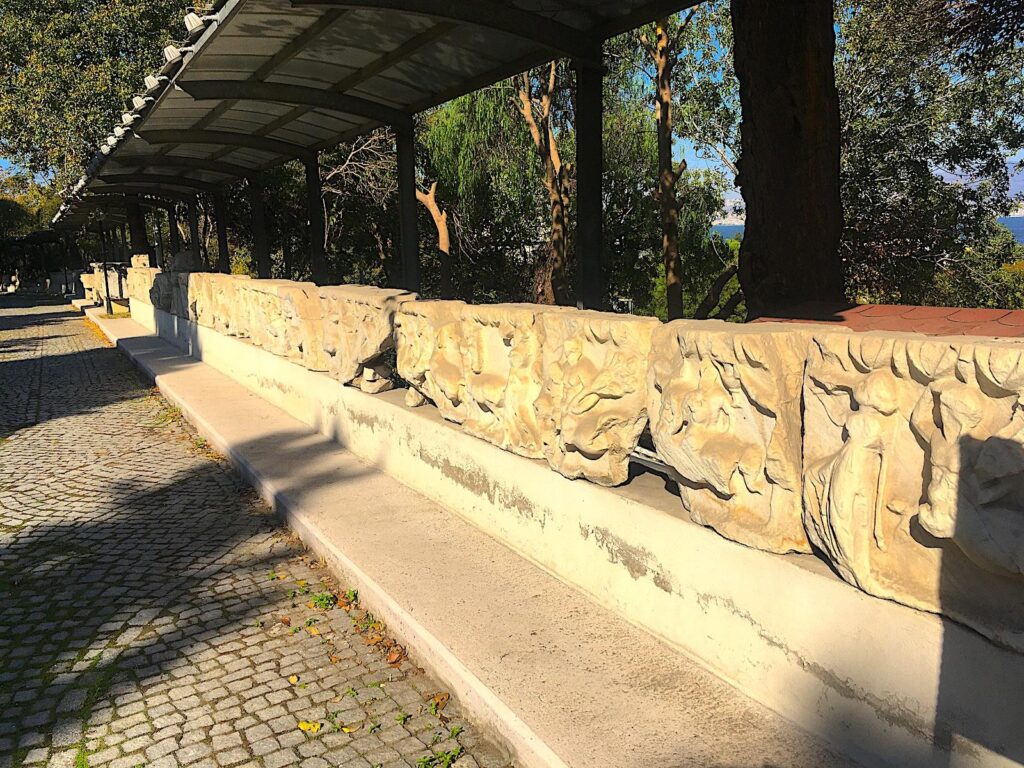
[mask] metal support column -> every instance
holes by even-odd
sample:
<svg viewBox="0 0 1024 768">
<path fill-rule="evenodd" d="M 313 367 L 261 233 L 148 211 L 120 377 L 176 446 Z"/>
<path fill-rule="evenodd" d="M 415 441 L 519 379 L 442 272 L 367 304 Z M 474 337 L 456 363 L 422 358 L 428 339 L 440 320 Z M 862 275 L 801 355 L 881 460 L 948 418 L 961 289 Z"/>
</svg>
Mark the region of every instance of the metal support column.
<svg viewBox="0 0 1024 768">
<path fill-rule="evenodd" d="M 217 191 L 214 195 L 214 217 L 216 222 L 218 250 L 217 271 L 228 274 L 231 270 L 227 231 L 227 222 L 228 214 L 223 191 Z"/>
<path fill-rule="evenodd" d="M 158 268 L 165 263 L 165 252 L 162 232 L 162 228 L 158 211 L 160 209 L 153 209 L 153 229 L 155 249 L 155 264 L 151 260 L 151 265 Z"/>
<path fill-rule="evenodd" d="M 603 206 L 602 185 L 603 163 L 603 112 L 602 105 L 603 83 L 603 68 L 576 63 L 576 159 L 577 181 L 576 289 L 578 307 L 589 309 L 605 309 L 607 305 L 607 287 L 603 254 Z M 599 44 L 591 56 L 592 62 L 601 62 L 602 54 Z"/>
<path fill-rule="evenodd" d="M 105 308 L 108 315 L 113 315 L 113 308 L 111 299 L 108 272 L 108 250 L 111 244 L 102 220 L 99 222 L 100 232 L 100 242 L 103 261 L 102 265 L 104 278 Z"/>
<path fill-rule="evenodd" d="M 258 175 L 254 175 L 248 180 L 252 217 L 253 257 L 256 263 L 258 277 L 263 279 L 270 278 L 270 257 L 266 226 L 266 217 L 263 192 L 262 181 Z"/>
<path fill-rule="evenodd" d="M 417 210 L 415 167 L 415 145 L 412 121 L 406 124 L 394 126 L 397 139 L 398 185 L 400 228 L 399 233 L 401 261 L 401 287 L 414 292 L 420 291 L 420 270 L 418 249 Z"/>
<path fill-rule="evenodd" d="M 305 163 L 308 221 L 308 229 L 310 241 L 310 262 L 313 282 L 319 285 L 324 284 L 327 280 L 327 271 L 324 246 L 325 232 L 325 226 L 321 176 L 318 155 L 313 160 Z"/>
</svg>

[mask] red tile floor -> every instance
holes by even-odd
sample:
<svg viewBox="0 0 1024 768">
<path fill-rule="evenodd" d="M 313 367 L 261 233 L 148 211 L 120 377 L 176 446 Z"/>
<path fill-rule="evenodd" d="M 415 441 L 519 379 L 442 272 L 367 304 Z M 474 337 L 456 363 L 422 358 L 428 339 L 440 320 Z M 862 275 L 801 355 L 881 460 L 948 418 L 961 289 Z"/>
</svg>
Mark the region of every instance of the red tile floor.
<svg viewBox="0 0 1024 768">
<path fill-rule="evenodd" d="M 836 305 L 807 302 L 779 316 L 759 318 L 758 322 L 834 323 L 857 331 L 889 331 L 912 332 L 941 336 L 954 335 L 1012 337 L 1024 337 L 1024 310 L 1013 310 L 978 308 L 973 309 L 898 305 Z"/>
</svg>

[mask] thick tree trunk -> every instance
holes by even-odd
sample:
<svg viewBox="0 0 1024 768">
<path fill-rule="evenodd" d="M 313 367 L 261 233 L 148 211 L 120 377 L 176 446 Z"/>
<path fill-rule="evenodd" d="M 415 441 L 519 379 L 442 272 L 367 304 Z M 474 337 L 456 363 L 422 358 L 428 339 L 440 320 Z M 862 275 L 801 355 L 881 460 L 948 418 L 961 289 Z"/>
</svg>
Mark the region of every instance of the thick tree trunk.
<svg viewBox="0 0 1024 768">
<path fill-rule="evenodd" d="M 741 136 L 742 147 L 738 179 L 746 206 L 747 219 L 739 259 L 739 274 L 750 318 L 781 311 L 800 303 L 813 300 L 842 301 L 843 285 L 838 249 L 842 226 L 839 173 L 840 132 L 838 99 L 834 71 L 835 36 L 832 0 L 732 0 L 732 16 L 735 38 L 735 69 L 739 80 L 742 111 Z"/>
</svg>

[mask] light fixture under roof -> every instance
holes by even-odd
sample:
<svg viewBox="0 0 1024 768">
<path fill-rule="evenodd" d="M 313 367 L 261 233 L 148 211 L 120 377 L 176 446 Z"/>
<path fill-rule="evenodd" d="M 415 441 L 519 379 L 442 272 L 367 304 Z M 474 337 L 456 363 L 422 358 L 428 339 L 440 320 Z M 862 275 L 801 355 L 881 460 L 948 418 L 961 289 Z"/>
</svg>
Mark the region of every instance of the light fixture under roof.
<svg viewBox="0 0 1024 768">
<path fill-rule="evenodd" d="M 144 80 L 144 85 L 146 89 L 147 93 L 152 93 L 161 89 L 168 80 L 165 76 L 159 75 L 147 75 Z"/>
</svg>

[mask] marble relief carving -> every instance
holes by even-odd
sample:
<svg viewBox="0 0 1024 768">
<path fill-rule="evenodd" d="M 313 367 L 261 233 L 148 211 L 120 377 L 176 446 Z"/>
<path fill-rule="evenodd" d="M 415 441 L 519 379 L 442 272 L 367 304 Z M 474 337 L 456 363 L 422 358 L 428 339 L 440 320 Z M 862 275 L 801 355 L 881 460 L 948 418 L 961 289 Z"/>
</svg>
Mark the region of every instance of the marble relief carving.
<svg viewBox="0 0 1024 768">
<path fill-rule="evenodd" d="M 542 389 L 541 368 L 541 350 L 542 342 L 539 316 L 546 308 L 533 305 L 497 304 L 493 305 L 466 305 L 462 311 L 463 358 L 465 381 L 463 392 L 465 407 L 464 430 L 514 453 L 532 458 L 544 458 L 543 442 L 537 409 L 537 402 Z"/>
<path fill-rule="evenodd" d="M 811 552 L 801 518 L 801 388 L 808 334 L 785 324 L 736 325 L 717 321 L 676 321 L 656 328 L 647 381 L 647 403 L 652 437 L 660 457 L 678 472 L 680 497 L 690 518 L 735 541 L 772 552 Z"/>
<path fill-rule="evenodd" d="M 461 313 L 466 303 L 459 301 L 417 301 L 403 304 L 396 315 L 397 366 L 399 374 L 411 385 L 405 401 L 410 405 L 420 405 L 427 399 L 431 400 L 445 419 L 462 424 L 466 412 L 464 388 L 465 384 L 462 356 L 462 330 Z"/>
<path fill-rule="evenodd" d="M 948 340 L 868 333 L 815 335 L 805 375 L 805 440 L 804 520 L 810 540 L 829 558 L 843 578 L 869 593 L 957 619 L 1002 644 L 1024 651 L 1024 366 L 1024 345 L 992 340 Z"/>
<path fill-rule="evenodd" d="M 647 420 L 645 383 L 652 333 L 660 323 L 655 319 L 567 309 L 542 312 L 540 317 L 543 334 L 542 366 L 543 388 L 538 404 L 546 458 L 551 466 L 566 477 L 586 479 L 610 487 L 628 480 L 629 455 L 635 448 Z"/>
<path fill-rule="evenodd" d="M 416 298 L 415 294 L 399 289 L 383 289 L 369 286 L 343 285 L 320 288 L 322 334 L 326 365 L 332 377 L 345 384 L 351 384 L 368 393 L 377 393 L 393 388 L 392 373 L 385 355 L 395 347 L 395 314 L 400 306 Z"/>
</svg>

